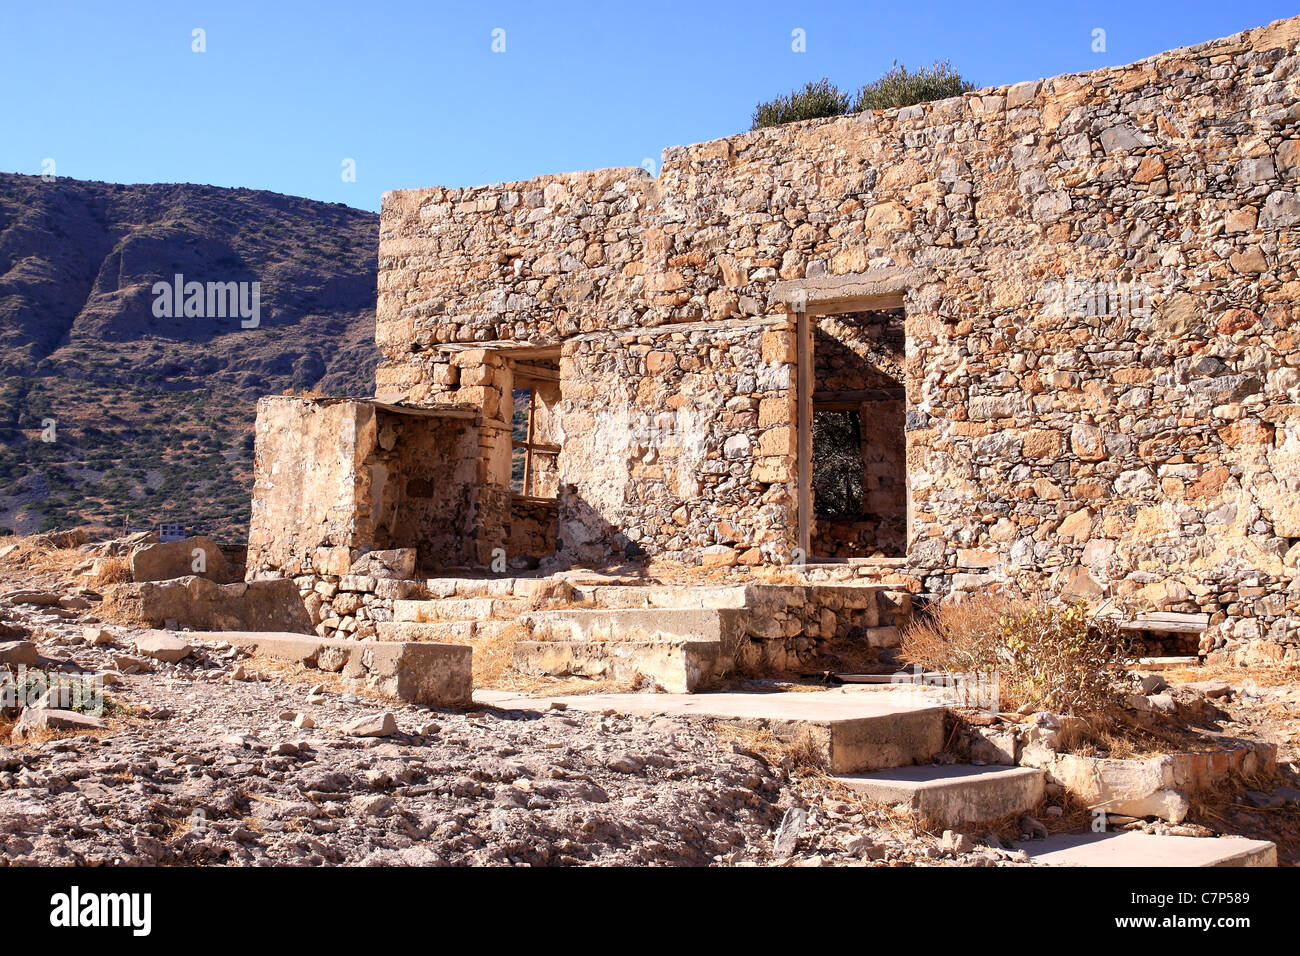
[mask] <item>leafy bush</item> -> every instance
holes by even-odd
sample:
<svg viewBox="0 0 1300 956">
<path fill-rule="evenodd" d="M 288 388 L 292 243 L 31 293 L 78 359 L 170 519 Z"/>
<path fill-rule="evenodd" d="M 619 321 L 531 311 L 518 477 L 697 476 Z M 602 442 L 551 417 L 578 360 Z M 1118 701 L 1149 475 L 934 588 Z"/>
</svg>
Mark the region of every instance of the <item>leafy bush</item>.
<svg viewBox="0 0 1300 956">
<path fill-rule="evenodd" d="M 801 90 L 797 90 L 786 96 L 779 96 L 772 100 L 759 104 L 754 111 L 751 129 L 775 126 L 795 121 L 842 115 L 849 111 L 850 95 L 840 90 L 829 82 L 828 77 L 815 82 L 810 82 Z"/>
<path fill-rule="evenodd" d="M 1123 704 L 1129 669 L 1136 663 L 1129 643 L 1113 619 L 1092 616 L 1084 603 L 1056 606 L 1045 603 L 977 596 L 960 604 L 942 605 L 904 631 L 901 649 L 902 659 L 925 669 L 947 673 L 996 675 L 1001 710 L 1024 707 L 1111 723 Z"/>
<path fill-rule="evenodd" d="M 876 81 L 861 88 L 852 108 L 854 112 L 902 107 L 949 98 L 975 89 L 974 85 L 966 80 L 945 60 L 912 72 L 896 61 L 891 68 Z"/>
</svg>

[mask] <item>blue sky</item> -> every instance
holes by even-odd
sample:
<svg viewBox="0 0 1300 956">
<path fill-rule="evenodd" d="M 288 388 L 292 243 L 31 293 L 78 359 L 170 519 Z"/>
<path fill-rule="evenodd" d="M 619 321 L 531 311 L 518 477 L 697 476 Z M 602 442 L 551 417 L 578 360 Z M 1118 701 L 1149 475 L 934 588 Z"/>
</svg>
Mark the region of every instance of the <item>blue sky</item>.
<svg viewBox="0 0 1300 956">
<path fill-rule="evenodd" d="M 994 2 L 676 2 L 581 3 L 551 2 L 445 4 L 362 0 L 308 2 L 6 2 L 0 21 L 0 89 L 5 90 L 0 171 L 39 174 L 50 157 L 59 176 L 122 182 L 190 182 L 265 189 L 374 209 L 387 188 L 498 182 L 575 169 L 657 163 L 662 147 L 706 140 L 746 130 L 755 103 L 824 75 L 850 90 L 878 77 L 895 58 L 911 66 L 946 58 L 980 87 L 1123 63 L 1296 14 L 1294 2 Z M 206 53 L 192 52 L 194 29 L 205 31 Z M 806 53 L 791 50 L 794 30 L 804 30 Z M 493 53 L 493 30 L 504 30 L 505 52 Z M 355 160 L 356 182 L 343 181 L 343 162 Z M 1105 30 L 1105 52 L 1092 51 L 1095 29 Z"/>
</svg>

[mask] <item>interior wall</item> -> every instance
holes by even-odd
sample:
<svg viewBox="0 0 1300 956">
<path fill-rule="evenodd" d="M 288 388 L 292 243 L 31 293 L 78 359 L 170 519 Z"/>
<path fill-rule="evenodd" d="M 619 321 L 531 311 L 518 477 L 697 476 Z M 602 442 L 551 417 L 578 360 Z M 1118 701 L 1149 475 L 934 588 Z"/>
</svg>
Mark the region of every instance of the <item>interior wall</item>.
<svg viewBox="0 0 1300 956">
<path fill-rule="evenodd" d="M 362 513 L 362 533 L 376 549 L 411 547 L 417 548 L 417 570 L 423 572 L 473 563 L 476 559 L 476 503 L 479 441 L 476 428 L 464 420 L 400 414 L 377 410 L 373 445 L 362 466 L 370 487 L 369 510 Z"/>
</svg>

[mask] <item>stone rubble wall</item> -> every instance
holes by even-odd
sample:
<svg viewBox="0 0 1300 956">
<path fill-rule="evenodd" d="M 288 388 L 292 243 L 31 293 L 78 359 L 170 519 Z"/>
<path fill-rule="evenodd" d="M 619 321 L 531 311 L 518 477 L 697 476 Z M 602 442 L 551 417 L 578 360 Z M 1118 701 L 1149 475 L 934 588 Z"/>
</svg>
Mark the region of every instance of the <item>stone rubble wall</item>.
<svg viewBox="0 0 1300 956">
<path fill-rule="evenodd" d="M 793 443 L 776 437 L 794 418 L 792 354 L 773 362 L 741 343 L 758 339 L 755 323 L 787 317 L 793 291 L 898 277 L 906 316 L 907 459 L 913 506 L 909 566 L 930 593 L 1005 585 L 1086 597 L 1122 596 L 1162 610 L 1209 612 L 1218 636 L 1300 642 L 1295 566 L 1300 555 L 1300 341 L 1293 329 L 1300 292 L 1295 245 L 1300 238 L 1300 18 L 1123 66 L 1002 87 L 908 108 L 793 124 L 665 151 L 657 180 L 636 169 L 577 173 L 497 186 L 387 193 L 381 218 L 378 396 L 433 403 L 468 389 L 452 343 L 488 348 L 563 344 L 567 369 L 591 375 L 595 388 L 563 375 L 561 539 L 572 553 L 640 551 L 715 564 L 784 560 L 793 545 Z M 726 427 L 686 420 L 706 441 L 687 469 L 608 454 L 601 417 L 636 416 L 679 395 L 683 408 L 729 417 Z M 756 426 L 747 416 L 770 400 L 792 413 Z M 710 330 L 674 333 L 675 322 Z M 471 392 L 488 409 L 496 395 Z M 758 392 L 736 390 L 749 375 Z"/>
<path fill-rule="evenodd" d="M 672 559 L 701 557 L 707 565 L 788 561 L 796 533 L 791 521 L 793 431 L 792 419 L 793 337 L 787 328 L 751 326 L 665 329 L 608 338 L 579 338 L 566 344 L 561 364 L 561 400 L 558 417 L 561 432 L 560 555 L 579 561 L 599 560 L 613 551 L 632 558 L 652 554 Z"/>
<path fill-rule="evenodd" d="M 738 670 L 752 674 L 790 673 L 811 662 L 832 659 L 849 650 L 860 657 L 845 663 L 863 665 L 861 655 L 864 650 L 887 651 L 897 646 L 901 628 L 907 624 L 912 614 L 912 597 L 909 593 L 881 587 L 850 584 L 783 585 L 753 584 L 745 587 L 745 639 L 738 654 Z"/>
<path fill-rule="evenodd" d="M 511 560 L 520 560 L 526 566 L 535 568 L 540 559 L 555 554 L 557 547 L 556 535 L 557 517 L 557 505 L 553 502 L 524 499 L 515 499 L 511 505 L 508 527 L 509 531 L 505 547 Z"/>
</svg>

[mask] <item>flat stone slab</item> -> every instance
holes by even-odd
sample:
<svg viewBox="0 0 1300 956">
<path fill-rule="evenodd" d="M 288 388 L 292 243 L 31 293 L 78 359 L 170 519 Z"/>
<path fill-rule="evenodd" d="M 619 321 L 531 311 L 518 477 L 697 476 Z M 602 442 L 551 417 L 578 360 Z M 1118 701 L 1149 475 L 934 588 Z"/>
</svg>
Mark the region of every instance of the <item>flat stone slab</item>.
<svg viewBox="0 0 1300 956">
<path fill-rule="evenodd" d="M 360 679 L 378 693 L 418 704 L 458 707 L 469 706 L 472 701 L 472 648 L 461 645 L 384 641 L 362 641 L 277 632 L 206 631 L 184 633 L 193 641 L 220 642 L 250 648 L 256 653 L 328 672 L 341 672 L 344 677 Z"/>
<path fill-rule="evenodd" d="M 1131 831 L 1119 833 L 1066 834 L 1018 844 L 1037 863 L 1061 866 L 1112 867 L 1239 867 L 1254 866 L 1273 867 L 1277 865 L 1276 847 L 1272 842 L 1237 838 L 1205 838 L 1148 834 Z"/>
<path fill-rule="evenodd" d="M 944 747 L 944 707 L 889 698 L 885 695 L 833 691 L 754 693 L 662 694 L 597 694 L 548 697 L 479 690 L 475 697 L 479 703 L 505 709 L 542 710 L 552 701 L 561 701 L 570 709 L 597 712 L 610 711 L 643 716 L 687 716 L 725 720 L 755 727 L 764 727 L 780 738 L 789 739 L 805 733 L 810 734 L 830 772 L 844 774 L 927 762 Z"/>
<path fill-rule="evenodd" d="M 32 642 L 27 640 L 9 640 L 0 642 L 0 664 L 15 665 L 35 666 L 39 655 L 36 645 Z"/>
<path fill-rule="evenodd" d="M 191 653 L 192 646 L 171 632 L 151 630 L 143 633 L 134 640 L 136 651 L 143 656 L 169 663 L 178 662 Z"/>
<path fill-rule="evenodd" d="M 1222 749 L 1200 752 L 1179 752 L 1144 758 L 1101 758 L 1075 754 L 1058 754 L 1040 765 L 1078 799 L 1089 806 L 1128 816 L 1159 816 L 1176 823 L 1184 819 L 1190 808 L 1189 795 L 1214 789 L 1222 782 L 1235 775 L 1249 778 L 1261 774 L 1272 777 L 1276 769 L 1276 744 L 1232 739 L 1221 743 Z M 1022 762 L 1038 763 L 1022 755 Z"/>
<path fill-rule="evenodd" d="M 69 710 L 28 707 L 23 712 L 12 732 L 12 740 L 19 741 L 30 735 L 44 731 L 87 731 L 104 729 L 108 726 L 105 721 L 97 717 Z"/>
<path fill-rule="evenodd" d="M 956 765 L 923 765 L 902 767 L 869 773 L 835 777 L 840 783 L 876 802 L 906 805 L 935 824 L 948 827 L 992 821 L 1011 815 L 1028 813 L 1036 808 L 1044 793 L 1044 774 L 1041 770 L 1025 767 Z"/>
</svg>

